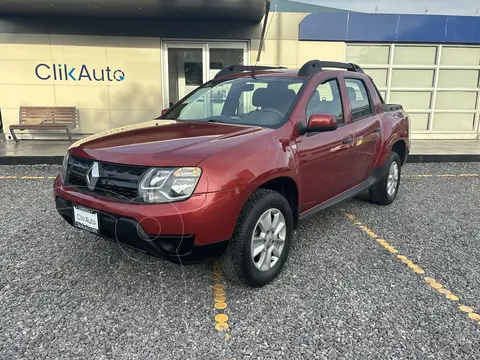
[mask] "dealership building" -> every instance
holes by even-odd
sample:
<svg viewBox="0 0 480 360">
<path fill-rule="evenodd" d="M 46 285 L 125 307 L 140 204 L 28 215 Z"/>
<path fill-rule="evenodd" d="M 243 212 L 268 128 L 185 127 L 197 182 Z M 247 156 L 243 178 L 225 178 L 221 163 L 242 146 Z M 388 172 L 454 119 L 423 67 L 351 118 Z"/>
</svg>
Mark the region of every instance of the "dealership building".
<svg viewBox="0 0 480 360">
<path fill-rule="evenodd" d="M 207 1 L 191 0 L 126 1 L 106 0 L 0 0 L 0 109 L 5 139 L 10 142 L 9 126 L 19 124 L 19 110 L 21 106 L 75 106 L 78 110 L 78 122 L 73 132 L 76 138 L 106 130 L 149 120 L 204 82 L 212 79 L 221 68 L 229 64 L 274 65 L 298 68 L 310 59 L 355 62 L 374 78 L 386 102 L 402 104 L 411 115 L 413 139 L 447 139 L 456 140 L 479 139 L 480 17 L 359 13 L 283 0 L 230 0 Z M 39 131 L 19 131 L 18 139 L 65 139 L 65 133 L 59 130 Z M 256 57 L 261 47 L 260 60 Z"/>
</svg>

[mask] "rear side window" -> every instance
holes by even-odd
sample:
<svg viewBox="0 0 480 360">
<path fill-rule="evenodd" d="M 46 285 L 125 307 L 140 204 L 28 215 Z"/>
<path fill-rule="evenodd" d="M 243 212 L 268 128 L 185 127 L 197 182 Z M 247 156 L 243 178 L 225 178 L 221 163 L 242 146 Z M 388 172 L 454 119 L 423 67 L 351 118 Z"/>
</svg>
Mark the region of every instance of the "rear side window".
<svg viewBox="0 0 480 360">
<path fill-rule="evenodd" d="M 367 116 L 373 114 L 372 108 L 366 87 L 363 81 L 359 79 L 353 79 L 345 79 L 345 81 L 348 93 L 348 97 L 351 104 L 352 112 L 352 122 L 357 120 Z"/>
</svg>

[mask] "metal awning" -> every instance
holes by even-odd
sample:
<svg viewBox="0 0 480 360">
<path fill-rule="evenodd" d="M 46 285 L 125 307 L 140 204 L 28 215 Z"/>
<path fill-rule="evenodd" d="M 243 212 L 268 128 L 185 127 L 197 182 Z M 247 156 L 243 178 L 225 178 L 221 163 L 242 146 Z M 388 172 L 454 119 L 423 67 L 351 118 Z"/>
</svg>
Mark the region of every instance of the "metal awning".
<svg viewBox="0 0 480 360">
<path fill-rule="evenodd" d="M 267 0 L 0 0 L 0 15 L 13 15 L 45 17 L 50 16 L 64 16 L 106 18 L 127 18 L 136 19 L 147 18 L 151 19 L 186 20 L 231 20 L 251 22 L 259 22 L 264 17 Z"/>
</svg>

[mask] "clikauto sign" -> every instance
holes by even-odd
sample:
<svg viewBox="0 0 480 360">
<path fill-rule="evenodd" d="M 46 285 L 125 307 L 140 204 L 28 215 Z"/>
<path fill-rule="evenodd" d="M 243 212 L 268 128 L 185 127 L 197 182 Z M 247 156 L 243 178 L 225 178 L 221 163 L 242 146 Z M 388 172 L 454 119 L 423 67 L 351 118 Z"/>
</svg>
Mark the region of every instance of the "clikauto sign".
<svg viewBox="0 0 480 360">
<path fill-rule="evenodd" d="M 120 69 L 113 70 L 108 66 L 104 68 L 91 68 L 84 64 L 79 67 L 73 66 L 66 64 L 50 64 L 40 63 L 35 68 L 35 74 L 38 79 L 43 80 L 81 81 L 110 82 L 115 81 L 120 82 L 125 79 L 125 72 Z"/>
</svg>

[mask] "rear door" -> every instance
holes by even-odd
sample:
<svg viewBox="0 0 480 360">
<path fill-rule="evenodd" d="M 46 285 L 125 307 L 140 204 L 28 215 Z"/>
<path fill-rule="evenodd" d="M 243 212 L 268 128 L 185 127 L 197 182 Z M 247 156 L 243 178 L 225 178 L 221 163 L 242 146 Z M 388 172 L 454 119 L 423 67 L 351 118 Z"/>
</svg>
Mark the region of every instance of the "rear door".
<svg viewBox="0 0 480 360">
<path fill-rule="evenodd" d="M 342 85 L 345 86 L 349 105 L 350 105 L 350 119 L 353 135 L 353 160 L 351 172 L 352 181 L 354 185 L 358 185 L 367 179 L 372 172 L 381 144 L 381 115 L 376 113 L 373 98 L 365 81 L 361 76 L 349 73 L 343 76 L 344 80 Z"/>
<path fill-rule="evenodd" d="M 352 146 L 353 137 L 350 125 L 346 123 L 345 116 L 346 112 L 341 91 L 340 79 L 337 76 L 318 81 L 308 93 L 308 100 L 302 110 L 298 120 L 307 124 L 311 115 L 315 113 L 329 113 L 335 115 L 337 119 L 338 129 L 330 132 L 310 133 L 300 136 L 296 139 L 297 147 L 297 159 L 300 169 L 302 192 L 302 211 L 308 210 L 338 195 L 349 188 L 349 183 L 353 151 Z"/>
</svg>

